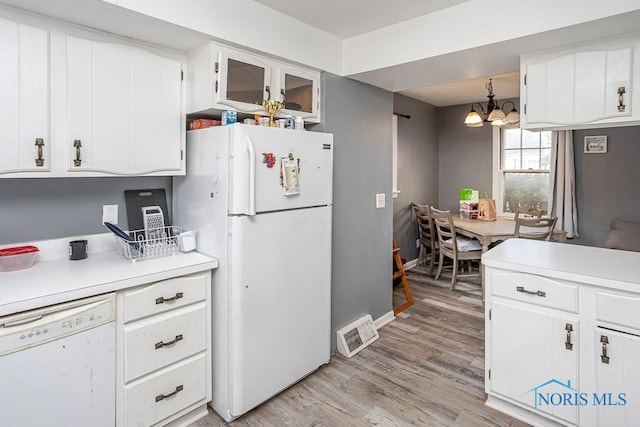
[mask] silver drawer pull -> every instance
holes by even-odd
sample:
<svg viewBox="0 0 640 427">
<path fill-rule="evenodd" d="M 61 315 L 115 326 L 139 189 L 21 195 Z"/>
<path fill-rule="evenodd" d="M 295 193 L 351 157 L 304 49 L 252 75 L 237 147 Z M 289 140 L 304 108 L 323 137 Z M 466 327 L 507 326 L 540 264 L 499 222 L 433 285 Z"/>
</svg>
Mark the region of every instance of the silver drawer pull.
<svg viewBox="0 0 640 427">
<path fill-rule="evenodd" d="M 155 349 L 159 349 L 164 347 L 173 345 L 179 341 L 183 340 L 183 336 L 181 333 L 180 335 L 176 335 L 174 340 L 170 341 L 165 343 L 166 342 L 161 341 L 155 344 Z"/>
<path fill-rule="evenodd" d="M 178 299 L 183 298 L 183 293 L 181 292 L 177 292 L 174 297 L 166 298 L 162 297 L 156 298 L 155 303 L 158 304 L 162 304 L 164 303 L 176 301 Z"/>
<path fill-rule="evenodd" d="M 624 103 L 624 95 L 626 92 L 626 87 L 622 86 L 617 88 L 619 89 L 617 91 L 618 95 L 618 99 L 619 99 L 617 108 L 619 112 L 625 112 L 626 106 Z"/>
<path fill-rule="evenodd" d="M 175 390 L 172 392 L 168 394 L 161 394 L 155 397 L 155 401 L 158 402 L 168 398 L 170 398 L 174 396 L 178 393 L 183 390 L 183 385 L 178 385 L 180 386 L 176 386 Z"/>
<path fill-rule="evenodd" d="M 546 297 L 546 293 L 542 291 L 538 290 L 539 291 L 530 291 L 526 289 L 522 286 L 518 286 L 516 289 L 518 293 L 519 292 L 531 295 L 536 295 L 542 297 Z"/>
<path fill-rule="evenodd" d="M 609 364 L 610 359 L 607 354 L 607 345 L 609 344 L 608 337 L 604 335 L 601 335 L 600 341 L 602 344 L 601 362 L 604 364 Z"/>
<path fill-rule="evenodd" d="M 571 334 L 573 330 L 572 324 L 566 322 L 565 329 L 567 332 L 565 344 L 565 348 L 572 351 L 573 347 L 572 338 Z"/>
</svg>

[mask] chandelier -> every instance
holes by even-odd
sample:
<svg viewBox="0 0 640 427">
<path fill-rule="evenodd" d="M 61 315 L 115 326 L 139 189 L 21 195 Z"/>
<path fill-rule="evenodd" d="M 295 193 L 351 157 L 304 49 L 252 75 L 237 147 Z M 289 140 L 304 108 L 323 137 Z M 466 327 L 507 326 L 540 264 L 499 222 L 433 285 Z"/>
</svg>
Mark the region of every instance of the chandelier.
<svg viewBox="0 0 640 427">
<path fill-rule="evenodd" d="M 481 104 L 478 102 L 471 104 L 471 110 L 466 117 L 464 123 L 467 127 L 482 127 L 484 122 L 490 122 L 492 126 L 501 126 L 514 125 L 519 123 L 520 117 L 515 105 L 512 101 L 505 101 L 502 105 L 502 109 L 500 106 L 493 98 L 495 96 L 493 92 L 492 80 L 491 78 L 485 87 L 488 91 L 488 96 L 487 109 L 486 113 Z M 509 113 L 505 115 L 506 108 L 507 104 L 511 104 L 512 109 Z M 485 118 L 484 120 L 474 107 L 477 106 L 482 114 Z"/>
</svg>

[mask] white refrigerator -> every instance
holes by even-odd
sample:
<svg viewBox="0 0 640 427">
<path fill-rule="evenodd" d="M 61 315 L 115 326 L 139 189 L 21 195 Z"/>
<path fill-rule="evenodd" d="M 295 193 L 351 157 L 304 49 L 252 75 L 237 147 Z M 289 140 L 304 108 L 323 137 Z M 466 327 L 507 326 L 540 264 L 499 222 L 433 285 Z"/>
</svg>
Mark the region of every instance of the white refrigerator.
<svg viewBox="0 0 640 427">
<path fill-rule="evenodd" d="M 212 275 L 212 341 L 213 409 L 227 421 L 237 418 L 328 362 L 330 357 L 331 315 L 331 248 L 333 139 L 332 134 L 239 124 L 187 132 L 187 176 L 174 178 L 173 199 L 174 224 L 197 230 L 197 251 L 219 259 L 219 266 Z"/>
</svg>

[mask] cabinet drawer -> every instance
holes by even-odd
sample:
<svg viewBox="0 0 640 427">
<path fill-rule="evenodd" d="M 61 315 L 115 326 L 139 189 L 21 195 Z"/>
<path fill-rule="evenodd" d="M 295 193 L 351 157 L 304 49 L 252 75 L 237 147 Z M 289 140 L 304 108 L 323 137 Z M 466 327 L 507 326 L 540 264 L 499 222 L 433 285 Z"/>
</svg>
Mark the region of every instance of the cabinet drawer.
<svg viewBox="0 0 640 427">
<path fill-rule="evenodd" d="M 129 324 L 124 326 L 124 379 L 125 383 L 206 349 L 207 341 L 206 326 L 206 304 L 202 302 L 143 320 Z"/>
<path fill-rule="evenodd" d="M 211 273 L 207 272 L 189 276 L 185 276 L 154 283 L 150 285 L 123 292 L 123 323 L 127 323 L 139 319 L 191 304 L 200 301 L 204 301 L 206 298 L 207 275 Z"/>
<path fill-rule="evenodd" d="M 200 401 L 206 403 L 206 355 L 202 353 L 177 364 L 165 370 L 160 371 L 140 381 L 125 387 L 124 405 L 125 421 L 126 426 L 150 426 Z"/>
<path fill-rule="evenodd" d="M 603 291 L 596 291 L 596 320 L 634 329 L 640 330 L 640 296 L 619 294 Z"/>
<path fill-rule="evenodd" d="M 487 278 L 490 282 L 491 290 L 492 295 L 530 303 L 546 307 L 558 309 L 570 312 L 577 313 L 578 309 L 578 285 L 529 274 L 499 271 L 487 269 Z"/>
</svg>

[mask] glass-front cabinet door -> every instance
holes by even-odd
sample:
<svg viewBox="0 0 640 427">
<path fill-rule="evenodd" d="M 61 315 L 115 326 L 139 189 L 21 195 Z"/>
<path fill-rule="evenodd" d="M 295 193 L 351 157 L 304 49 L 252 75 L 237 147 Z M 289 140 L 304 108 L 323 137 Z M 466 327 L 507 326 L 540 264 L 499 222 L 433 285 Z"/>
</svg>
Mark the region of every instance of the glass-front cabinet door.
<svg viewBox="0 0 640 427">
<path fill-rule="evenodd" d="M 285 105 L 284 109 L 286 113 L 292 116 L 300 116 L 304 118 L 318 117 L 319 105 L 319 73 L 310 72 L 296 68 L 280 68 L 280 97 L 284 99 Z"/>
<path fill-rule="evenodd" d="M 268 99 L 270 93 L 275 98 L 276 93 L 271 93 L 271 67 L 266 63 L 255 57 L 234 53 L 225 53 L 221 52 L 218 56 L 216 70 L 218 79 L 215 92 L 216 96 L 215 103 L 225 105 L 242 112 L 258 112 L 263 110 L 262 101 Z"/>
</svg>

